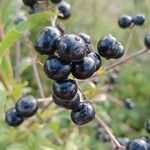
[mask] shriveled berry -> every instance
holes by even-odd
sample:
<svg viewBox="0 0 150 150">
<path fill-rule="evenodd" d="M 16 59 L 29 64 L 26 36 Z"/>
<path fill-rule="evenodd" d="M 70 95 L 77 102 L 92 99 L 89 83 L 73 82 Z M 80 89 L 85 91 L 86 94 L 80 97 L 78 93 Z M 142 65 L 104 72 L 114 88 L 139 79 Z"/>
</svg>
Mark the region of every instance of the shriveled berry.
<svg viewBox="0 0 150 150">
<path fill-rule="evenodd" d="M 22 116 L 21 118 L 16 111 L 16 110 L 17 109 L 13 108 L 11 109 L 6 112 L 5 119 L 6 123 L 11 126 L 15 126 L 14 127 L 18 126 L 23 123 L 24 120 Z"/>
<path fill-rule="evenodd" d="M 150 33 L 147 33 L 144 40 L 145 45 L 149 50 L 150 48 Z"/>
<path fill-rule="evenodd" d="M 51 0 L 52 3 L 57 4 L 62 2 L 62 0 Z"/>
<path fill-rule="evenodd" d="M 27 6 L 31 7 L 35 5 L 37 1 L 38 0 L 23 0 L 23 3 Z"/>
<path fill-rule="evenodd" d="M 61 107 L 63 107 L 67 109 L 73 109 L 77 108 L 80 103 L 80 98 L 79 94 L 76 94 L 74 98 L 66 100 L 62 99 L 58 97 L 53 94 L 53 102 L 57 105 Z"/>
<path fill-rule="evenodd" d="M 92 58 L 93 59 L 94 59 L 96 67 L 96 71 L 95 69 L 96 72 L 99 68 L 100 69 L 102 62 L 101 58 L 99 54 L 94 52 L 92 52 L 87 55 L 87 56 Z"/>
<path fill-rule="evenodd" d="M 37 112 L 38 108 L 38 104 L 36 98 L 30 95 L 26 96 L 24 96 L 20 98 L 16 104 L 15 109 L 16 107 L 16 110 L 19 115 L 19 116 L 26 117 L 30 117 L 32 116 Z"/>
<path fill-rule="evenodd" d="M 85 102 L 81 102 L 80 104 L 76 109 L 72 110 L 71 114 L 71 118 L 74 123 L 78 125 L 83 125 L 90 122 L 90 121 L 94 119 L 95 115 L 95 110 L 91 103 L 87 101 Z"/>
<path fill-rule="evenodd" d="M 85 58 L 81 61 L 77 63 L 73 63 L 72 68 L 72 73 L 75 78 L 80 79 L 86 79 L 90 77 L 94 74 L 96 68 L 94 59 L 89 57 L 83 57 Z"/>
<path fill-rule="evenodd" d="M 107 36 L 102 37 L 98 43 L 97 46 L 98 51 L 101 56 L 106 58 L 107 59 L 114 58 L 116 55 L 118 51 L 118 49 L 116 49 L 116 45 L 118 44 L 116 38 L 111 35 L 107 35 Z"/>
<path fill-rule="evenodd" d="M 57 49 L 57 43 L 59 40 L 61 35 L 60 31 L 56 28 L 55 27 L 47 26 L 48 27 L 44 27 L 44 29 L 42 31 L 37 37 L 35 41 L 34 48 L 35 46 L 36 51 L 43 55 L 44 54 L 50 54 Z"/>
<path fill-rule="evenodd" d="M 65 34 L 61 39 L 58 46 L 58 53 L 61 58 L 65 60 L 67 60 L 73 62 L 77 62 L 81 61 L 84 57 L 86 53 L 85 48 L 85 43 L 79 36 L 71 34 Z"/>
<path fill-rule="evenodd" d="M 86 44 L 90 44 L 91 43 L 91 39 L 90 36 L 85 33 L 81 33 L 83 32 L 79 33 L 79 36 L 84 40 Z"/>
<path fill-rule="evenodd" d="M 91 44 L 86 44 L 86 46 L 85 50 L 88 55 L 90 53 L 93 52 L 94 48 L 95 47 Z"/>
<path fill-rule="evenodd" d="M 125 15 L 121 16 L 118 20 L 118 23 L 121 28 L 127 28 L 131 26 L 129 25 L 131 25 L 133 21 L 132 17 L 127 15 Z"/>
<path fill-rule="evenodd" d="M 127 109 L 133 109 L 135 107 L 135 103 L 134 102 L 131 98 L 128 98 L 123 101 L 124 105 Z"/>
<path fill-rule="evenodd" d="M 59 4 L 58 7 L 58 11 L 61 15 L 58 16 L 58 18 L 63 19 L 68 19 L 70 17 L 71 13 L 70 4 L 66 2 L 63 2 Z"/>
<path fill-rule="evenodd" d="M 149 150 L 149 146 L 147 142 L 145 140 L 141 139 L 136 139 L 132 140 L 128 143 L 127 148 L 127 150 Z"/>
<path fill-rule="evenodd" d="M 143 25 L 145 21 L 145 15 L 141 14 L 138 14 L 134 16 L 133 19 L 133 23 L 136 25 Z"/>
<path fill-rule="evenodd" d="M 127 146 L 127 144 L 128 144 L 130 140 L 127 138 L 126 137 L 124 138 L 119 137 L 118 139 L 117 137 L 117 141 L 123 146 Z"/>
<path fill-rule="evenodd" d="M 58 81 L 66 79 L 69 75 L 71 71 L 71 64 L 62 60 L 59 58 L 55 56 L 48 58 L 45 63 L 44 66 L 44 71 L 47 76 L 52 79 Z"/>
<path fill-rule="evenodd" d="M 77 93 L 77 85 L 75 81 L 70 79 L 68 79 L 58 82 L 54 82 L 53 87 L 53 91 L 56 96 L 62 99 L 66 99 L 68 100 L 74 98 L 74 97 Z"/>
<path fill-rule="evenodd" d="M 150 132 L 150 120 L 148 120 L 147 122 L 146 120 L 145 127 L 146 130 L 149 134 Z"/>
</svg>

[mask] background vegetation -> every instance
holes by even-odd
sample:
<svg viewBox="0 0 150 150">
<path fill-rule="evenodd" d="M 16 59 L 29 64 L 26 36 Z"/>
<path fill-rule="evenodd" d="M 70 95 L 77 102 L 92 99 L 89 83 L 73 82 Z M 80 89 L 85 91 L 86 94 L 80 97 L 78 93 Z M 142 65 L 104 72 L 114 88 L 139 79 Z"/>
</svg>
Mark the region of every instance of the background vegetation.
<svg viewBox="0 0 150 150">
<path fill-rule="evenodd" d="M 0 88 L 0 150 L 80 150 L 108 150 L 109 144 L 97 138 L 97 127 L 96 120 L 82 127 L 76 127 L 70 120 L 69 115 L 69 111 L 64 111 L 55 115 L 59 109 L 53 104 L 42 114 L 42 118 L 53 117 L 44 124 L 40 124 L 36 117 L 31 118 L 18 128 L 12 128 L 7 125 L 4 120 L 4 113 L 9 108 L 13 106 L 15 101 L 23 94 L 31 94 L 37 97 L 40 97 L 39 91 L 34 76 L 32 66 L 31 51 L 27 45 L 27 41 L 23 38 L 20 37 L 21 47 L 21 60 L 19 68 L 21 78 L 18 82 L 15 77 L 16 70 L 16 43 L 7 49 L 1 47 L 0 52 L 0 81 L 1 79 Z M 129 49 L 129 53 L 132 53 L 143 48 L 144 47 L 143 40 L 144 36 L 150 29 L 150 1 L 148 0 L 97 0 L 68 0 L 72 8 L 72 14 L 71 18 L 64 22 L 67 33 L 73 33 L 84 32 L 90 35 L 96 51 L 96 44 L 101 37 L 109 33 L 113 35 L 126 46 L 128 42 L 128 38 L 131 31 L 129 30 L 123 30 L 118 27 L 117 22 L 118 17 L 123 14 L 133 15 L 137 13 L 143 13 L 146 17 L 145 25 L 141 27 L 133 27 L 131 43 Z M 120 101 L 130 96 L 134 101 L 136 105 L 133 110 L 129 110 L 123 107 L 117 105 L 111 101 L 100 102 L 95 104 L 97 114 L 101 116 L 113 130 L 114 134 L 118 137 L 128 137 L 132 138 L 147 134 L 143 128 L 144 123 L 150 116 L 150 91 L 150 77 L 149 62 L 150 64 L 149 54 L 145 54 L 131 61 L 120 68 L 120 71 L 117 85 L 115 87 L 109 94 L 115 97 Z M 27 7 L 23 6 L 21 0 L 0 0 L 0 25 L 3 25 L 5 33 L 9 34 L 12 29 L 15 26 L 14 21 L 17 15 L 23 13 L 27 16 L 29 16 Z M 86 82 L 80 86 L 88 98 L 90 100 L 104 90 L 102 88 L 107 78 L 106 73 L 99 73 L 100 80 L 96 88 L 92 83 Z M 44 89 L 46 97 L 51 95 L 51 91 L 52 81 L 45 76 L 40 66 L 38 66 L 38 70 Z M 30 30 L 30 38 L 32 42 L 42 27 L 49 25 L 48 20 L 42 20 L 42 23 L 39 23 Z M 9 40 L 5 41 L 6 45 L 9 45 L 11 39 L 15 39 L 16 35 L 11 35 Z M 41 57 L 35 52 L 39 61 L 43 62 L 45 58 Z M 110 63 L 103 59 L 103 60 L 103 68 Z M 28 128 L 28 124 L 33 120 L 37 122 Z M 22 32 L 24 30 L 19 28 Z"/>
</svg>

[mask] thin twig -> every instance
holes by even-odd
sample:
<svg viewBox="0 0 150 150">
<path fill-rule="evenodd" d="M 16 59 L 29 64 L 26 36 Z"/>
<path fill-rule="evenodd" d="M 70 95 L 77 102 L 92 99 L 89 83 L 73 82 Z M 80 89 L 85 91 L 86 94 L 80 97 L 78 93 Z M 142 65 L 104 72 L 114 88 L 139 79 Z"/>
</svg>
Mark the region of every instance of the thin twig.
<svg viewBox="0 0 150 150">
<path fill-rule="evenodd" d="M 96 121 L 100 124 L 107 134 L 110 136 L 111 140 L 115 145 L 116 146 L 115 149 L 121 149 L 122 147 L 115 137 L 112 133 L 110 129 L 101 118 L 97 115 L 95 117 Z"/>
<path fill-rule="evenodd" d="M 135 57 L 136 57 L 145 53 L 150 49 L 144 48 L 146 49 L 143 49 L 139 51 L 138 51 L 130 56 L 127 57 L 109 66 L 105 69 L 105 73 L 106 72 L 114 68 L 123 64 L 127 62 Z"/>
</svg>

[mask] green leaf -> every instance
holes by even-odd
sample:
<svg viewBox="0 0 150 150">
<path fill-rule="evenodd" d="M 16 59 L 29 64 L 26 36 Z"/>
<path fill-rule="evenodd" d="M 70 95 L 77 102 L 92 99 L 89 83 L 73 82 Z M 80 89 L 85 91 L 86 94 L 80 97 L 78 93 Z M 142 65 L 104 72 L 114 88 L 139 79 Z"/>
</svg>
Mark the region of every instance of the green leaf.
<svg viewBox="0 0 150 150">
<path fill-rule="evenodd" d="M 41 23 L 45 23 L 49 17 L 54 16 L 55 14 L 51 12 L 44 12 L 40 13 L 37 13 L 32 15 L 28 17 L 27 21 L 25 21 L 17 25 L 9 31 L 6 34 L 3 40 L 0 44 L 0 64 L 2 59 L 5 54 L 6 50 L 10 47 L 19 39 L 23 36 L 26 31 L 31 30 L 37 26 L 37 25 Z"/>
</svg>

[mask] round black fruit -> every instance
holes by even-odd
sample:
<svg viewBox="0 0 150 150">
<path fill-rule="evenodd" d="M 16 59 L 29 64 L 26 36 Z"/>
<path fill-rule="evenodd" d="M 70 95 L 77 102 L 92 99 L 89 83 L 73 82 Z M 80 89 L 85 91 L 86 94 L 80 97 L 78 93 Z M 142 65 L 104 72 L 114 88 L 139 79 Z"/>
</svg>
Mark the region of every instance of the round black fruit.
<svg viewBox="0 0 150 150">
<path fill-rule="evenodd" d="M 133 109 L 135 107 L 135 103 L 134 102 L 131 98 L 126 98 L 128 99 L 123 100 L 124 106 L 128 109 Z"/>
<path fill-rule="evenodd" d="M 150 133 L 150 120 L 148 120 L 145 124 L 145 128 L 148 133 Z"/>
<path fill-rule="evenodd" d="M 51 0 L 52 3 L 57 4 L 62 2 L 62 0 Z"/>
<path fill-rule="evenodd" d="M 17 113 L 20 115 L 18 116 L 26 117 L 30 117 L 32 116 L 37 112 L 38 108 L 38 104 L 36 98 L 30 95 L 28 96 L 24 96 L 20 98 L 16 104 L 16 108 L 15 106 Z"/>
<path fill-rule="evenodd" d="M 77 108 L 80 103 L 80 98 L 79 94 L 76 94 L 74 98 L 67 100 L 62 99 L 58 97 L 53 94 L 53 102 L 60 107 L 62 107 L 68 109 L 73 109 Z"/>
<path fill-rule="evenodd" d="M 116 46 L 117 51 L 115 55 L 114 56 L 115 59 L 121 58 L 124 54 L 124 47 L 120 44 L 122 43 L 118 43 Z"/>
<path fill-rule="evenodd" d="M 64 99 L 68 100 L 74 98 L 77 93 L 77 85 L 75 81 L 70 79 L 68 79 L 58 82 L 54 82 L 53 87 L 53 91 L 56 96 L 62 99 Z"/>
<path fill-rule="evenodd" d="M 125 15 L 121 16 L 118 20 L 118 23 L 121 28 L 126 28 L 130 27 L 133 21 L 132 17 L 127 15 Z"/>
<path fill-rule="evenodd" d="M 27 6 L 32 7 L 36 4 L 37 0 L 23 0 L 23 3 Z"/>
<path fill-rule="evenodd" d="M 82 125 L 88 123 L 95 118 L 95 110 L 93 106 L 92 106 L 90 102 L 86 101 L 87 102 L 81 102 L 80 104 L 76 109 L 72 110 L 71 114 L 71 118 L 74 123 L 78 125 Z"/>
<path fill-rule="evenodd" d="M 60 41 L 58 47 L 58 53 L 59 55 L 62 59 L 67 60 L 73 62 L 78 62 L 82 60 L 86 54 L 85 47 L 86 49 L 85 43 L 82 38 L 76 35 L 71 34 L 67 34 L 63 36 Z"/>
<path fill-rule="evenodd" d="M 63 2 L 59 4 L 58 7 L 58 11 L 61 15 L 58 16 L 58 18 L 63 19 L 68 19 L 70 17 L 71 13 L 70 4 L 66 2 Z"/>
<path fill-rule="evenodd" d="M 81 33 L 83 32 L 79 33 L 79 36 L 84 40 L 86 44 L 90 44 L 91 43 L 91 39 L 90 36 L 85 33 Z"/>
<path fill-rule="evenodd" d="M 147 142 L 145 140 L 141 139 L 136 139 L 132 140 L 128 143 L 127 148 L 127 150 L 149 150 L 149 146 Z"/>
<path fill-rule="evenodd" d="M 136 25 L 143 25 L 145 21 L 145 16 L 142 14 L 138 14 L 134 16 L 133 19 L 133 23 Z"/>
<path fill-rule="evenodd" d="M 80 79 L 86 79 L 90 77 L 94 74 L 96 68 L 94 59 L 89 57 L 83 57 L 85 58 L 81 61 L 77 63 L 73 63 L 72 68 L 72 73 L 75 78 Z"/>
<path fill-rule="evenodd" d="M 101 56 L 106 58 L 107 59 L 114 58 L 116 55 L 118 51 L 118 49 L 116 49 L 118 43 L 117 42 L 116 38 L 111 35 L 107 35 L 107 36 L 102 37 L 98 43 L 97 46 L 98 51 Z"/>
<path fill-rule="evenodd" d="M 145 45 L 149 50 L 150 48 L 150 33 L 147 33 L 144 40 Z"/>
<path fill-rule="evenodd" d="M 44 66 L 44 71 L 47 76 L 52 79 L 58 81 L 66 79 L 69 75 L 71 71 L 71 64 L 62 60 L 56 56 L 55 56 L 48 58 L 45 63 Z"/>
<path fill-rule="evenodd" d="M 59 40 L 61 35 L 60 31 L 56 28 L 54 27 L 48 26 L 46 27 L 42 30 L 42 31 L 37 37 L 35 41 L 34 48 L 35 46 L 36 51 L 43 55 L 44 54 L 50 54 L 56 50 L 57 48 L 57 43 Z"/>
<path fill-rule="evenodd" d="M 94 52 L 92 52 L 87 55 L 87 56 L 92 58 L 95 62 L 96 70 L 95 70 L 96 72 L 99 68 L 100 69 L 102 62 L 101 58 L 99 54 Z"/>
<path fill-rule="evenodd" d="M 18 126 L 23 123 L 24 119 L 17 114 L 19 113 L 17 113 L 15 108 L 13 108 L 7 111 L 5 116 L 5 120 L 8 125 L 16 127 L 17 126 Z"/>
</svg>

